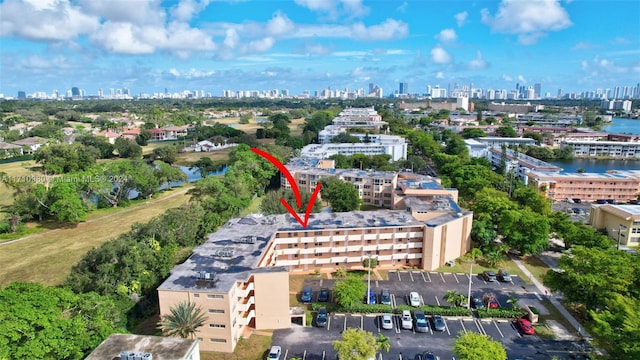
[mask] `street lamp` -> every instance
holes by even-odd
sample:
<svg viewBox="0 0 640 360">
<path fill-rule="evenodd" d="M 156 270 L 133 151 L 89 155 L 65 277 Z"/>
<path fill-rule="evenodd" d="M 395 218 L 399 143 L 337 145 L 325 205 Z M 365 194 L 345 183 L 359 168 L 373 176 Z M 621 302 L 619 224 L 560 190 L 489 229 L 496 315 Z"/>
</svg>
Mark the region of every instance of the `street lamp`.
<svg viewBox="0 0 640 360">
<path fill-rule="evenodd" d="M 470 260 L 470 266 L 469 279 L 468 290 L 467 305 L 467 309 L 470 309 L 471 307 L 471 295 L 472 275 L 472 268 L 473 264 L 475 261 L 472 257 Z"/>
</svg>

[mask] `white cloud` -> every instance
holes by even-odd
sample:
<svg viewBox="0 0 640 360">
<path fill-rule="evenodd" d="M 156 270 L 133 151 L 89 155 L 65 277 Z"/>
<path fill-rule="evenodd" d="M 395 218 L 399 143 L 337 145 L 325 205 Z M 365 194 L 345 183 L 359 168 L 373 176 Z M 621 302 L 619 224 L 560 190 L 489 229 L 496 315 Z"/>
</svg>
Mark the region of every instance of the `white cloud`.
<svg viewBox="0 0 640 360">
<path fill-rule="evenodd" d="M 362 4 L 362 0 L 341 0 L 344 10 L 350 17 L 354 18 L 358 18 L 368 14 L 370 9 Z"/>
<path fill-rule="evenodd" d="M 437 64 L 449 64 L 452 60 L 451 55 L 447 53 L 447 51 L 441 47 L 437 46 L 431 50 L 431 61 Z"/>
<path fill-rule="evenodd" d="M 332 49 L 323 45 L 309 42 L 306 42 L 303 47 L 298 48 L 297 52 L 300 53 L 307 55 L 327 55 L 331 53 Z"/>
<path fill-rule="evenodd" d="M 456 33 L 454 29 L 443 29 L 434 37 L 436 38 L 442 42 L 450 42 L 455 41 L 457 37 Z"/>
<path fill-rule="evenodd" d="M 440 71 L 439 71 L 435 73 L 435 78 L 438 79 L 444 79 L 444 73 Z"/>
<path fill-rule="evenodd" d="M 518 35 L 518 39 L 521 44 L 526 45 L 533 44 L 541 37 L 552 31 L 558 31 L 573 25 L 567 12 L 561 5 L 558 0 L 501 0 L 498 11 L 493 18 L 488 9 L 482 9 L 481 14 L 482 22 L 490 26 L 493 31 L 501 33 L 514 34 Z"/>
<path fill-rule="evenodd" d="M 160 0 L 136 0 L 134 4 L 129 0 L 113 0 L 109 1 L 89 0 L 78 0 L 79 5 L 83 11 L 91 15 L 99 17 L 111 22 L 129 22 L 138 25 L 153 24 L 160 25 L 164 23 L 166 19 L 166 14 L 164 9 L 162 8 Z"/>
<path fill-rule="evenodd" d="M 396 11 L 404 13 L 405 12 L 408 5 L 408 2 L 406 1 L 404 1 L 401 5 L 396 8 Z"/>
<path fill-rule="evenodd" d="M 362 4 L 362 0 L 295 0 L 295 3 L 310 10 L 322 13 L 332 19 L 336 18 L 340 15 L 344 15 L 350 18 L 359 18 L 368 14 L 370 9 Z"/>
<path fill-rule="evenodd" d="M 275 39 L 271 37 L 266 37 L 261 39 L 251 41 L 243 45 L 240 50 L 242 54 L 257 53 L 265 52 L 271 49 L 275 43 Z"/>
<path fill-rule="evenodd" d="M 11 36 L 22 37 L 33 40 L 54 41 L 62 41 L 71 40 L 80 35 L 89 34 L 96 30 L 99 25 L 99 18 L 83 13 L 79 7 L 73 5 L 67 0 L 58 0 L 34 1 L 6 0 L 0 4 L 0 13 L 3 17 L 0 21 L 0 36 Z"/>
<path fill-rule="evenodd" d="M 575 50 L 585 50 L 597 48 L 598 46 L 595 45 L 587 41 L 582 41 L 577 43 L 570 49 Z"/>
<path fill-rule="evenodd" d="M 458 27 L 462 27 L 466 22 L 466 20 L 468 16 L 468 12 L 464 11 L 464 12 L 457 13 L 454 17 L 457 23 L 457 25 Z"/>
<path fill-rule="evenodd" d="M 295 0 L 295 3 L 299 5 L 307 8 L 313 11 L 328 11 L 332 9 L 335 5 L 336 4 L 332 1 L 326 0 Z"/>
<path fill-rule="evenodd" d="M 174 76 L 174 77 L 186 79 L 188 80 L 202 78 L 207 78 L 213 76 L 217 72 L 208 70 L 207 71 L 195 69 L 196 68 L 191 68 L 185 71 L 180 71 L 174 68 L 168 69 L 168 73 Z"/>
<path fill-rule="evenodd" d="M 513 78 L 510 76 L 506 74 L 502 74 L 502 78 L 504 81 L 508 81 L 509 82 L 513 81 Z"/>
<path fill-rule="evenodd" d="M 523 75 L 518 75 L 517 79 L 518 81 L 518 82 L 526 84 L 527 82 L 527 81 L 524 77 Z"/>
<path fill-rule="evenodd" d="M 610 41 L 614 44 L 619 45 L 626 45 L 631 43 L 631 41 L 623 37 L 617 37 Z"/>
<path fill-rule="evenodd" d="M 468 64 L 468 68 L 474 70 L 478 70 L 485 69 L 487 68 L 489 64 L 483 59 L 481 51 L 477 51 L 477 54 L 475 59 L 471 60 Z"/>
<path fill-rule="evenodd" d="M 193 0 L 182 0 L 170 10 L 174 18 L 180 21 L 187 21 L 191 20 L 193 16 L 197 14 L 206 8 L 209 4 L 211 0 L 199 0 L 201 1 Z"/>
<path fill-rule="evenodd" d="M 295 24 L 284 14 L 278 12 L 267 22 L 266 27 L 266 33 L 273 36 L 277 36 L 292 32 L 295 28 Z"/>
<path fill-rule="evenodd" d="M 581 63 L 582 69 L 593 74 L 620 74 L 629 72 L 630 68 L 624 66 L 620 66 L 616 64 L 611 60 L 603 58 L 596 56 L 591 62 L 583 60 Z"/>
<path fill-rule="evenodd" d="M 228 47 L 233 49 L 237 46 L 240 40 L 240 38 L 237 31 L 233 28 L 230 28 L 226 30 L 225 37 L 223 44 Z"/>
<path fill-rule="evenodd" d="M 96 32 L 92 37 L 92 40 L 110 52 L 125 54 L 151 54 L 155 51 L 155 47 L 138 39 L 136 35 L 139 33 L 138 28 L 129 23 L 107 22 L 101 26 L 101 31 Z"/>
<path fill-rule="evenodd" d="M 351 26 L 351 37 L 361 40 L 388 40 L 402 38 L 406 37 L 408 34 L 408 25 L 404 22 L 389 18 L 377 25 L 366 26 L 362 23 L 356 23 Z"/>
</svg>

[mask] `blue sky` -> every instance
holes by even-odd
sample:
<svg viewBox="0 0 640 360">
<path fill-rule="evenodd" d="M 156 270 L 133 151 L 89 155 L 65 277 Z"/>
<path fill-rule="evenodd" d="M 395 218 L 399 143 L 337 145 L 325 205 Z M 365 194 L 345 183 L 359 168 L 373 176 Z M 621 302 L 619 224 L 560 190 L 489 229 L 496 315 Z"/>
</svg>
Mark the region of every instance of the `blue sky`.
<svg viewBox="0 0 640 360">
<path fill-rule="evenodd" d="M 542 83 L 542 92 L 579 91 L 635 85 L 640 79 L 640 0 L 424 0 L 420 1 L 312 0 L 279 1 L 159 0 L 1 0 L 0 5 L 0 93 L 14 97 L 18 90 L 51 92 L 55 89 L 65 92 L 74 85 L 86 90 L 86 94 L 97 94 L 98 89 L 130 87 L 132 94 L 201 89 L 219 97 L 222 90 L 246 90 L 289 89 L 292 94 L 327 88 L 367 89 L 370 82 L 382 87 L 386 94 L 398 89 L 398 82 L 408 82 L 410 92 L 425 93 L 427 85 L 470 84 L 480 88 L 513 89 L 517 82 L 526 86 Z"/>
</svg>

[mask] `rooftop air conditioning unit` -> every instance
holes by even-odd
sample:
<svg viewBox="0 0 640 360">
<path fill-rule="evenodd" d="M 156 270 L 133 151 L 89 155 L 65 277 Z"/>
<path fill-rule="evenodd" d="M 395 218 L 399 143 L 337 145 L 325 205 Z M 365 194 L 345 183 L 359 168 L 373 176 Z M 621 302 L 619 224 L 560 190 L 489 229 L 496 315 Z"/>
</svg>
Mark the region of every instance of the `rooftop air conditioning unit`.
<svg viewBox="0 0 640 360">
<path fill-rule="evenodd" d="M 143 358 L 145 354 L 146 353 L 139 352 L 135 354 L 135 360 L 144 360 L 144 358 Z"/>
<path fill-rule="evenodd" d="M 144 353 L 143 358 L 143 360 L 153 360 L 153 355 L 150 353 Z"/>
<path fill-rule="evenodd" d="M 122 351 L 120 354 L 120 360 L 129 360 L 129 353 L 130 355 L 129 351 Z"/>
</svg>

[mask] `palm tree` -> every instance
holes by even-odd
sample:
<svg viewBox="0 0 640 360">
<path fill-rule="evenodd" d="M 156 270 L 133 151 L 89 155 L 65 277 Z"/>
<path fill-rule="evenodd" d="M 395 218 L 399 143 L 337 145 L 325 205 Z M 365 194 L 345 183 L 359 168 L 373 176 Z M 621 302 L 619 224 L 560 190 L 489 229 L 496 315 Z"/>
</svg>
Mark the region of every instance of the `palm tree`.
<svg viewBox="0 0 640 360">
<path fill-rule="evenodd" d="M 169 336 L 173 336 L 183 338 L 192 338 L 196 333 L 198 328 L 204 325 L 207 319 L 201 308 L 190 302 L 181 302 L 170 308 L 170 314 L 164 315 L 158 323 L 158 327 L 162 330 L 163 333 Z"/>
<path fill-rule="evenodd" d="M 387 352 L 389 352 L 391 346 L 389 337 L 384 336 L 382 333 L 378 333 L 378 336 L 376 340 L 377 344 L 378 350 L 383 350 Z"/>
<path fill-rule="evenodd" d="M 499 265 L 502 261 L 502 255 L 497 251 L 493 251 L 489 252 L 484 255 L 484 259 L 488 266 L 495 267 Z"/>
<path fill-rule="evenodd" d="M 454 290 L 448 290 L 443 298 L 446 301 L 450 304 L 455 306 L 459 303 L 461 294 L 458 291 Z"/>
<path fill-rule="evenodd" d="M 518 297 L 514 295 L 510 295 L 508 299 L 506 301 L 507 304 L 510 304 L 512 309 L 518 309 L 519 307 L 519 305 L 517 303 L 519 299 Z"/>
</svg>

